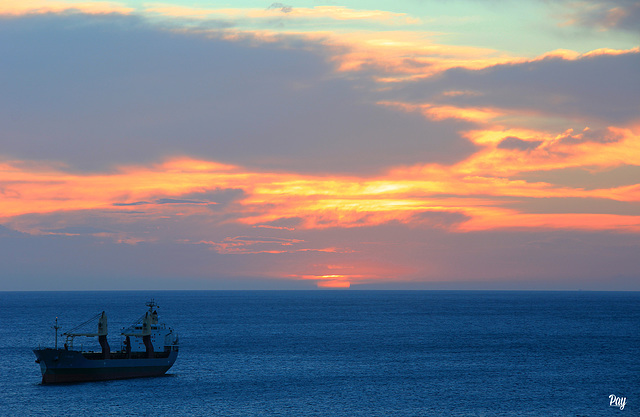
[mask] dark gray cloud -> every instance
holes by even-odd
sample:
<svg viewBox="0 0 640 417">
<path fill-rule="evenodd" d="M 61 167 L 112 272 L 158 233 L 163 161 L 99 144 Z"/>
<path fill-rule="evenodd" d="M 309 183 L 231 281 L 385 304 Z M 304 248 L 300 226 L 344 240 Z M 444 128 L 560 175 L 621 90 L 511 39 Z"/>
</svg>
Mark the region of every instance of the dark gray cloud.
<svg viewBox="0 0 640 417">
<path fill-rule="evenodd" d="M 7 227 L 0 224 L 0 237 L 3 238 L 11 238 L 24 237 L 28 236 L 27 234 L 20 232 L 17 231 Z"/>
<path fill-rule="evenodd" d="M 4 20 L 0 28 L 0 54 L 3 58 L 3 69 L 0 73 L 0 126 L 0 144 L 3 154 L 12 158 L 62 161 L 75 170 L 105 170 L 117 164 L 154 162 L 167 156 L 184 155 L 264 168 L 320 172 L 371 172 L 393 165 L 426 162 L 454 163 L 476 149 L 458 133 L 463 126 L 454 122 L 430 122 L 418 114 L 406 114 L 373 104 L 378 100 L 354 81 L 336 76 L 328 55 L 319 46 L 300 39 L 287 41 L 286 48 L 277 43 L 263 44 L 256 49 L 254 39 L 227 41 L 208 35 L 177 33 L 151 28 L 135 17 L 70 15 L 66 16 L 43 15 Z"/>
<path fill-rule="evenodd" d="M 495 107 L 577 119 L 589 125 L 627 123 L 637 118 L 640 113 L 640 71 L 640 53 L 627 53 L 618 55 L 594 55 L 572 60 L 553 57 L 526 63 L 498 65 L 480 70 L 452 69 L 437 77 L 406 83 L 403 89 L 390 93 L 395 98 L 415 102 L 432 102 L 463 107 Z M 475 94 L 442 95 L 449 91 L 471 91 Z"/>
<path fill-rule="evenodd" d="M 612 131 L 609 129 L 588 129 L 580 132 L 569 132 L 561 136 L 558 141 L 561 143 L 569 144 L 573 144 L 586 142 L 607 143 L 617 142 L 623 138 L 623 135 L 617 132 Z"/>
<path fill-rule="evenodd" d="M 48 229 L 42 230 L 49 233 L 59 234 L 80 235 L 88 235 L 106 233 L 113 233 L 113 231 L 106 229 L 99 228 L 91 226 L 69 226 L 64 228 L 52 229 Z"/>
<path fill-rule="evenodd" d="M 278 229 L 293 230 L 301 224 L 303 223 L 303 219 L 299 217 L 290 217 L 286 218 L 282 218 L 272 221 L 263 223 L 257 227 L 262 227 Z"/>
<path fill-rule="evenodd" d="M 525 151 L 534 149 L 538 147 L 543 142 L 538 140 L 525 140 L 515 137 L 506 137 L 498 144 L 497 148 L 501 149 L 514 150 L 518 150 Z"/>
<path fill-rule="evenodd" d="M 535 171 L 527 172 L 519 174 L 516 178 L 531 182 L 547 182 L 562 186 L 581 188 L 589 190 L 593 189 L 618 187 L 638 184 L 640 176 L 640 166 L 630 165 L 624 165 L 606 170 L 591 170 L 583 168 L 567 168 L 555 170 Z"/>
<path fill-rule="evenodd" d="M 619 201 L 601 198 L 554 197 L 540 198 L 529 198 L 519 197 L 517 202 L 509 203 L 505 204 L 505 207 L 511 207 L 525 213 L 541 213 L 545 214 L 558 213 L 608 214 L 628 216 L 640 216 L 640 203 Z"/>
<path fill-rule="evenodd" d="M 205 205 L 217 206 L 217 209 L 224 207 L 244 197 L 245 193 L 244 190 L 231 188 L 227 189 L 216 188 L 216 189 L 199 192 L 189 193 L 182 196 L 185 197 L 180 199 L 172 198 L 161 198 L 151 201 L 121 202 L 111 204 L 114 206 L 135 206 L 155 204 L 182 204 Z"/>
<path fill-rule="evenodd" d="M 290 13 L 293 9 L 293 7 L 282 3 L 277 2 L 273 2 L 267 9 L 267 10 L 274 9 L 279 9 L 281 12 L 286 13 Z"/>
<path fill-rule="evenodd" d="M 163 198 L 155 201 L 155 204 L 195 204 L 197 205 L 202 204 L 206 204 L 206 202 L 202 201 L 193 200 L 179 199 L 167 198 Z"/>
<path fill-rule="evenodd" d="M 153 204 L 197 204 L 195 205 L 204 204 L 208 203 L 204 201 L 181 199 L 166 198 L 162 198 L 152 201 L 154 202 L 144 201 L 140 201 L 128 203 L 113 203 L 113 206 L 133 206 Z"/>
<path fill-rule="evenodd" d="M 410 223 L 423 227 L 448 229 L 449 228 L 470 219 L 470 217 L 462 213 L 442 211 L 426 211 L 415 214 L 412 218 Z"/>
<path fill-rule="evenodd" d="M 182 197 L 213 203 L 219 208 L 224 207 L 245 197 L 246 195 L 244 190 L 233 188 L 216 188 L 216 189 L 186 194 Z"/>
<path fill-rule="evenodd" d="M 640 32 L 640 3 L 636 0 L 590 0 L 579 2 L 569 2 L 568 4 L 570 11 L 568 16 L 572 24 L 609 30 L 613 29 Z"/>
<path fill-rule="evenodd" d="M 254 236 L 236 236 L 238 237 L 229 238 L 228 241 L 248 243 L 248 244 L 259 243 L 268 243 L 289 244 L 297 242 L 295 239 L 282 238 L 276 237 Z"/>
<path fill-rule="evenodd" d="M 151 204 L 150 202 L 146 201 L 137 201 L 139 202 L 123 203 L 113 203 L 113 206 L 134 206 Z"/>
</svg>

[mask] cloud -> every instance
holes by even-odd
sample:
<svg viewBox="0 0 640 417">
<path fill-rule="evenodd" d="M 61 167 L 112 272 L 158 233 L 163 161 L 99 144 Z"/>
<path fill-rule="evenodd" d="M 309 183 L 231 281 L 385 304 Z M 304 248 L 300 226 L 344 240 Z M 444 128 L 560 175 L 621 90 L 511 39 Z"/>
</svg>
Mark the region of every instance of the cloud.
<svg viewBox="0 0 640 417">
<path fill-rule="evenodd" d="M 632 202 L 626 202 L 600 198 L 552 197 L 542 199 L 520 198 L 517 202 L 507 205 L 519 209 L 523 212 L 530 213 L 547 213 L 600 214 L 604 213 L 625 216 L 640 216 L 640 201 Z"/>
<path fill-rule="evenodd" d="M 268 10 L 273 9 L 277 9 L 284 13 L 290 13 L 293 9 L 293 7 L 288 5 L 284 5 L 283 3 L 273 3 L 266 9 Z"/>
<path fill-rule="evenodd" d="M 603 129 L 591 129 L 587 127 L 581 132 L 575 132 L 571 129 L 566 132 L 558 138 L 558 143 L 569 144 L 575 144 L 587 142 L 604 143 L 610 143 L 617 142 L 623 139 L 624 137 L 621 133 L 609 128 Z"/>
<path fill-rule="evenodd" d="M 504 138 L 498 145 L 497 148 L 499 149 L 516 150 L 525 151 L 537 148 L 537 147 L 543 143 L 543 141 L 535 140 L 524 140 L 513 136 L 509 136 Z"/>
<path fill-rule="evenodd" d="M 87 171 L 106 170 L 120 164 L 147 163 L 172 155 L 197 155 L 202 158 L 263 168 L 319 172 L 348 172 L 377 171 L 392 165 L 429 161 L 451 163 L 469 155 L 475 148 L 458 134 L 459 124 L 452 122 L 432 122 L 417 114 L 407 114 L 378 106 L 359 82 L 335 75 L 329 52 L 300 38 L 298 48 L 271 42 L 255 47 L 256 39 L 228 41 L 213 34 L 176 33 L 152 28 L 135 16 L 108 15 L 97 18 L 85 15 L 56 16 L 46 15 L 11 19 L 0 27 L 0 52 L 8 64 L 0 75 L 0 82 L 8 86 L 0 99 L 0 144 L 5 157 L 22 160 L 54 160 L 66 163 L 70 168 Z M 43 71 L 34 62 L 46 62 L 47 71 Z"/>
<path fill-rule="evenodd" d="M 607 128 L 608 137 L 616 140 L 601 140 L 604 138 L 586 138 L 581 134 L 575 134 L 572 128 L 562 132 L 550 132 L 542 130 L 506 129 L 502 126 L 497 125 L 468 132 L 467 136 L 475 143 L 485 147 L 482 151 L 456 165 L 461 171 L 472 172 L 478 175 L 494 178 L 499 177 L 522 177 L 523 172 L 544 170 L 548 171 L 579 167 L 592 170 L 607 170 L 623 165 L 640 165 L 640 143 L 635 129 Z M 501 149 L 497 146 L 507 136 L 533 138 L 543 141 L 541 145 L 525 153 L 507 149 Z"/>
<path fill-rule="evenodd" d="M 198 205 L 203 204 L 207 204 L 207 202 L 193 200 L 177 199 L 167 198 L 163 198 L 155 201 L 156 204 L 194 204 Z"/>
<path fill-rule="evenodd" d="M 43 230 L 49 233 L 55 234 L 76 235 L 90 235 L 108 233 L 113 233 L 112 231 L 105 229 L 98 228 L 90 226 L 70 226 L 58 229 L 53 229 Z"/>
<path fill-rule="evenodd" d="M 289 21 L 294 20 L 298 24 L 315 26 L 314 30 L 333 21 L 362 21 L 370 23 L 394 24 L 403 25 L 420 23 L 420 19 L 410 17 L 405 13 L 396 13 L 383 10 L 353 9 L 343 6 L 329 6 L 295 7 L 278 2 L 274 2 L 265 9 L 255 8 L 201 8 L 185 6 L 158 4 L 150 4 L 145 7 L 144 11 L 175 18 L 188 18 L 209 19 L 214 18 L 237 22 L 241 22 L 245 25 L 258 25 L 284 14 Z"/>
<path fill-rule="evenodd" d="M 630 123 L 637 119 L 640 109 L 640 85 L 636 81 L 640 64 L 640 52 L 634 50 L 624 53 L 609 53 L 587 54 L 571 60 L 560 56 L 551 56 L 527 62 L 498 65 L 478 70 L 462 69 L 450 69 L 436 78 L 406 82 L 402 89 L 390 91 L 389 95 L 396 101 L 435 105 L 446 105 L 464 108 L 484 108 L 505 109 L 522 114 L 535 114 L 545 117 L 562 117 L 566 119 L 591 124 L 596 123 L 613 125 Z M 451 91 L 473 91 L 473 94 L 448 95 L 444 93 Z"/>
<path fill-rule="evenodd" d="M 573 188 L 581 188 L 586 190 L 599 189 L 605 189 L 623 186 L 631 186 L 638 183 L 638 178 L 640 178 L 640 166 L 623 164 L 619 166 L 611 167 L 607 169 L 593 169 L 593 167 L 575 167 L 541 171 L 533 171 L 520 174 L 518 177 L 529 182 L 545 182 Z"/>
<path fill-rule="evenodd" d="M 602 30 L 623 30 L 635 32 L 640 31 L 640 4 L 635 0 L 590 0 L 585 2 L 566 2 L 565 6 L 568 10 L 563 25 L 574 25 L 592 27 Z"/>
<path fill-rule="evenodd" d="M 256 236 L 237 236 L 237 237 L 226 239 L 229 241 L 237 242 L 241 242 L 246 244 L 265 243 L 274 243 L 282 245 L 290 245 L 294 243 L 302 242 L 301 240 L 281 238 L 272 237 Z"/>
<path fill-rule="evenodd" d="M 631 185 L 599 190 L 574 189 L 545 183 L 529 183 L 519 179 L 507 179 L 503 174 L 515 175 L 523 171 L 521 159 L 511 160 L 509 155 L 489 149 L 475 157 L 450 167 L 433 164 L 419 168 L 398 169 L 379 177 L 325 176 L 253 171 L 194 160 L 178 159 L 148 167 L 121 167 L 118 172 L 107 174 L 72 174 L 62 171 L 33 171 L 10 168 L 0 172 L 0 182 L 6 182 L 9 197 L 0 200 L 0 212 L 7 218 L 22 225 L 20 230 L 47 230 L 88 224 L 79 215 L 71 216 L 71 212 L 85 212 L 103 218 L 111 217 L 125 224 L 131 223 L 131 214 L 126 208 L 136 208 L 144 205 L 146 220 L 151 223 L 165 219 L 191 217 L 206 221 L 213 226 L 231 222 L 249 226 L 270 226 L 274 229 L 356 228 L 390 223 L 409 224 L 458 230 L 479 230 L 510 227 L 564 227 L 633 230 L 639 227 L 640 219 L 603 213 L 598 217 L 526 215 L 515 210 L 506 210 L 500 198 L 507 196 L 533 198 L 565 197 L 598 198 L 620 201 L 640 201 L 640 187 Z M 42 227 L 40 222 L 29 220 L 28 216 L 54 216 L 67 218 L 63 226 Z M 613 144 L 621 148 L 592 150 L 593 157 L 606 158 L 606 152 L 618 155 L 635 138 L 631 137 Z M 533 170 L 549 165 L 548 158 L 536 149 L 523 156 L 540 165 L 525 168 Z M 566 167 L 567 154 L 557 164 Z M 218 184 L 219 188 L 208 190 L 210 184 Z M 612 144 L 597 144 L 604 149 Z M 145 234 L 138 234 L 135 239 L 145 238 Z M 578 152 L 577 158 L 586 158 Z"/>
<path fill-rule="evenodd" d="M 257 236 L 237 236 L 235 237 L 227 237 L 220 242 L 206 241 L 198 242 L 210 245 L 217 252 L 223 254 L 259 254 L 263 253 L 270 254 L 278 254 L 310 250 L 308 249 L 300 249 L 288 248 L 294 245 L 305 241 L 297 239 L 275 237 Z"/>
<path fill-rule="evenodd" d="M 241 189 L 232 189 L 234 188 L 224 189 L 217 188 L 212 190 L 200 191 L 184 194 L 182 199 L 170 198 L 160 198 L 153 201 L 116 202 L 111 205 L 118 207 L 149 205 L 177 204 L 184 205 L 207 205 L 211 208 L 215 208 L 219 209 L 244 197 L 246 193 Z"/>
<path fill-rule="evenodd" d="M 89 14 L 108 14 L 112 13 L 129 14 L 133 12 L 133 8 L 121 6 L 114 2 L 104 1 L 98 1 L 79 3 L 74 3 L 66 1 L 46 0 L 25 0 L 13 1 L 9 0 L 0 5 L 0 16 L 19 16 L 33 14 L 79 12 Z"/>
<path fill-rule="evenodd" d="M 415 225 L 426 226 L 430 228 L 441 228 L 449 231 L 454 226 L 470 219 L 470 217 L 464 214 L 458 212 L 440 211 L 426 211 L 414 214 L 408 224 Z"/>
<path fill-rule="evenodd" d="M 15 238 L 27 236 L 26 234 L 12 229 L 7 227 L 0 224 L 0 237 L 5 238 Z"/>
<path fill-rule="evenodd" d="M 139 202 L 125 203 L 113 203 L 113 206 L 134 206 L 151 204 L 150 202 L 144 201 L 137 201 Z"/>
<path fill-rule="evenodd" d="M 293 217 L 291 218 L 279 218 L 275 220 L 262 223 L 263 224 L 254 225 L 254 227 L 259 228 L 263 228 L 281 230 L 287 230 L 291 231 L 296 230 L 297 227 L 303 225 L 304 219 L 299 217 Z"/>
</svg>

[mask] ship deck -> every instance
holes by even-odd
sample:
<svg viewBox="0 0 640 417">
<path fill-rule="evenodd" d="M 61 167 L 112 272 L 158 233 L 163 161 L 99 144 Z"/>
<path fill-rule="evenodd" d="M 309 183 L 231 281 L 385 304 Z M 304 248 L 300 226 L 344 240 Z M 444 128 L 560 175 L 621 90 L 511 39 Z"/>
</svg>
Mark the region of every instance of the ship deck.
<svg viewBox="0 0 640 417">
<path fill-rule="evenodd" d="M 124 352 L 118 351 L 116 352 L 110 352 L 109 359 L 117 360 L 118 359 L 147 359 L 148 357 L 147 352 L 132 352 L 128 354 Z M 90 360 L 105 360 L 105 355 L 101 352 L 81 352 L 84 358 Z M 170 352 L 171 351 L 167 350 L 162 352 L 154 352 L 153 357 L 160 359 L 169 357 Z"/>
</svg>

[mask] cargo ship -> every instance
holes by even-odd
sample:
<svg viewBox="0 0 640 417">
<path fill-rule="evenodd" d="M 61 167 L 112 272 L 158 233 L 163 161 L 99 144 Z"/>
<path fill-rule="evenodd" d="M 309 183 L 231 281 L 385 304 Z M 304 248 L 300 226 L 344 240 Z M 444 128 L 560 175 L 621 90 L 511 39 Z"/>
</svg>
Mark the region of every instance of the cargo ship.
<svg viewBox="0 0 640 417">
<path fill-rule="evenodd" d="M 178 358 L 179 346 L 177 334 L 163 323 L 158 322 L 157 305 L 153 299 L 147 303 L 148 311 L 129 327 L 121 329 L 123 339 L 120 351 L 111 351 L 107 338 L 108 330 L 106 313 L 103 311 L 80 325 L 64 333 L 66 340 L 62 348 L 58 348 L 58 326 L 56 317 L 55 332 L 55 347 L 33 349 L 42 373 L 42 384 L 48 384 L 107 380 L 147 377 L 164 375 Z M 74 340 L 78 337 L 98 338 L 101 351 L 85 351 L 81 348 L 74 350 Z M 97 322 L 97 328 L 89 328 Z"/>
</svg>

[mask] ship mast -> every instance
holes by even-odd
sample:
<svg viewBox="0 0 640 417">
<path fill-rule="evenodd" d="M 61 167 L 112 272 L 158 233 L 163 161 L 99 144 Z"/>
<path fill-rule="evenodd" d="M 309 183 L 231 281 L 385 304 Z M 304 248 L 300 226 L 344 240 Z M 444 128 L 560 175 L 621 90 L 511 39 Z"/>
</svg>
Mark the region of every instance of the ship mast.
<svg viewBox="0 0 640 417">
<path fill-rule="evenodd" d="M 158 308 L 160 306 L 155 302 L 154 298 L 150 298 L 152 299 L 148 302 L 144 304 L 149 307 L 149 312 L 152 312 L 154 308 Z"/>
<path fill-rule="evenodd" d="M 58 331 L 60 328 L 60 326 L 58 326 L 58 320 L 57 316 L 55 320 L 55 324 L 53 327 L 55 330 L 55 349 L 58 349 Z"/>
</svg>

